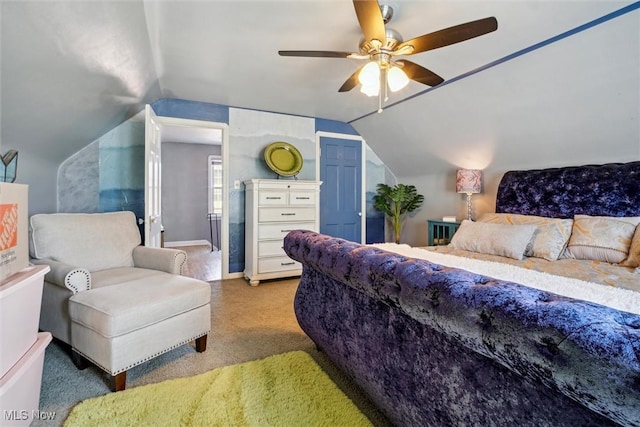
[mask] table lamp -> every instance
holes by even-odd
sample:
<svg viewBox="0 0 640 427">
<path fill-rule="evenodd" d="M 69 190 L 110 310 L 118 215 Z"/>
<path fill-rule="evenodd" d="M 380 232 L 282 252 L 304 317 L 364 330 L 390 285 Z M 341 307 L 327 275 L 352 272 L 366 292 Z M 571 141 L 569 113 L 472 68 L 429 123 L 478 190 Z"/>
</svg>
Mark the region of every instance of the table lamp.
<svg viewBox="0 0 640 427">
<path fill-rule="evenodd" d="M 456 193 L 467 193 L 467 219 L 472 221 L 472 213 L 471 198 L 472 194 L 476 194 L 481 192 L 482 174 L 482 170 L 464 169 L 457 170 L 456 181 Z"/>
</svg>

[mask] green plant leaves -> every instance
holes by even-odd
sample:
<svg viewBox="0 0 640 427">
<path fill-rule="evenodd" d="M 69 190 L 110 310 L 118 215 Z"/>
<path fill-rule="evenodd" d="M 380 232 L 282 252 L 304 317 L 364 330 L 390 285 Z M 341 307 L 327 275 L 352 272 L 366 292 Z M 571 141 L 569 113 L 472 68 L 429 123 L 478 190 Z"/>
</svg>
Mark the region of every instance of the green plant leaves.
<svg viewBox="0 0 640 427">
<path fill-rule="evenodd" d="M 377 193 L 373 198 L 373 202 L 374 208 L 385 213 L 390 219 L 394 227 L 396 243 L 399 243 L 402 221 L 405 215 L 420 208 L 424 200 L 424 196 L 418 193 L 416 187 L 412 185 L 398 184 L 393 187 L 383 183 L 377 184 Z"/>
</svg>

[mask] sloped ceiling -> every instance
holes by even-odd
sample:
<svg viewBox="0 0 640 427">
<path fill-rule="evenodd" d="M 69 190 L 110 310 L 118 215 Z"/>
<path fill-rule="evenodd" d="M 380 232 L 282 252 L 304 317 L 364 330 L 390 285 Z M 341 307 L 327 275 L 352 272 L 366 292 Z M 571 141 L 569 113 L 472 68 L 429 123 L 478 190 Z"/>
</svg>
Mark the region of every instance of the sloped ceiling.
<svg viewBox="0 0 640 427">
<path fill-rule="evenodd" d="M 502 122 L 506 109 L 522 108 L 522 114 L 531 114 L 532 107 L 554 102 L 549 96 L 565 88 L 577 92 L 581 103 L 589 93 L 614 90 L 632 111 L 626 120 L 637 120 L 639 107 L 631 97 L 638 96 L 640 27 L 638 10 L 500 65 L 431 91 L 414 81 L 398 94 L 392 94 L 383 113 L 374 115 L 378 100 L 366 97 L 357 90 L 341 94 L 336 91 L 361 63 L 352 59 L 286 58 L 278 56 L 277 50 L 325 50 L 356 51 L 361 35 L 351 0 L 322 1 L 83 1 L 1 2 L 1 148 L 27 148 L 59 162 L 139 111 L 143 104 L 167 97 L 351 122 L 383 160 L 398 174 L 418 175 L 439 166 L 442 146 L 457 149 L 477 140 L 478 132 L 487 131 L 486 144 L 503 144 L 515 137 L 516 125 Z M 628 1 L 392 1 L 395 15 L 389 26 L 399 31 L 406 39 L 480 18 L 495 16 L 499 23 L 498 31 L 466 42 L 413 56 L 412 60 L 450 80 L 632 4 Z M 417 151 L 409 160 L 405 153 Z"/>
</svg>

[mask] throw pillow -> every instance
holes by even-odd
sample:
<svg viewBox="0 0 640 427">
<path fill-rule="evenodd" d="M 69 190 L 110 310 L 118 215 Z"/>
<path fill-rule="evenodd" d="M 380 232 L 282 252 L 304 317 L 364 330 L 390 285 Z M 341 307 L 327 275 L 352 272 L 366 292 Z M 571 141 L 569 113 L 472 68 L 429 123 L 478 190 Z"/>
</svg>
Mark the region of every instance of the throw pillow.
<svg viewBox="0 0 640 427">
<path fill-rule="evenodd" d="M 453 248 L 482 253 L 502 256 L 520 260 L 522 259 L 526 248 L 536 230 L 536 225 L 519 225 L 486 223 L 463 220 L 460 226 L 454 235 L 449 246 Z"/>
<path fill-rule="evenodd" d="M 539 216 L 516 214 L 494 213 L 486 213 L 477 221 L 490 223 L 519 225 L 526 224 L 531 224 L 537 226 L 537 231 L 532 238 L 531 248 L 526 250 L 524 255 L 533 257 L 542 258 L 551 261 L 557 260 L 569 241 L 573 223 L 573 219 L 548 218 Z"/>
<path fill-rule="evenodd" d="M 629 254 L 626 260 L 621 263 L 621 265 L 632 268 L 636 266 L 636 272 L 640 272 L 638 268 L 640 265 L 640 226 L 636 226 L 636 229 L 629 250 Z"/>
<path fill-rule="evenodd" d="M 627 259 L 631 243 L 636 227 L 640 221 L 640 217 L 614 217 L 575 215 L 571 238 L 567 246 L 569 256 L 577 259 L 601 261 L 611 263 L 620 263 Z"/>
</svg>

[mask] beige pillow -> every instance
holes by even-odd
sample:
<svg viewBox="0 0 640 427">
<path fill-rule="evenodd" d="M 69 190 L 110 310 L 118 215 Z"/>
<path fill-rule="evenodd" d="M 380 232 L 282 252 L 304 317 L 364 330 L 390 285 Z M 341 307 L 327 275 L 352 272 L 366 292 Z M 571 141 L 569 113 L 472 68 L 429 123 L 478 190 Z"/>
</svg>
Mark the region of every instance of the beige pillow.
<svg viewBox="0 0 640 427">
<path fill-rule="evenodd" d="M 482 222 L 502 224 L 512 224 L 516 225 L 531 224 L 537 226 L 537 231 L 532 238 L 531 248 L 526 251 L 524 255 L 545 259 L 551 261 L 557 260 L 570 239 L 573 222 L 573 219 L 548 218 L 539 216 L 515 214 L 497 213 L 488 213 L 481 216 L 478 221 Z"/>
<path fill-rule="evenodd" d="M 620 264 L 627 267 L 629 267 L 640 267 L 640 226 L 636 226 L 636 229 L 629 249 L 629 253 L 627 259 Z M 636 268 L 636 272 L 640 272 L 637 268 Z"/>
<path fill-rule="evenodd" d="M 463 220 L 460 226 L 454 235 L 449 246 L 453 248 L 482 253 L 502 256 L 521 260 L 528 245 L 536 229 L 536 225 L 523 225 L 497 224 L 478 222 Z"/>
<path fill-rule="evenodd" d="M 640 217 L 614 217 L 575 215 L 571 238 L 567 246 L 569 257 L 578 259 L 602 261 L 612 263 L 620 263 L 628 257 L 630 245 L 637 225 L 640 221 Z"/>
</svg>

